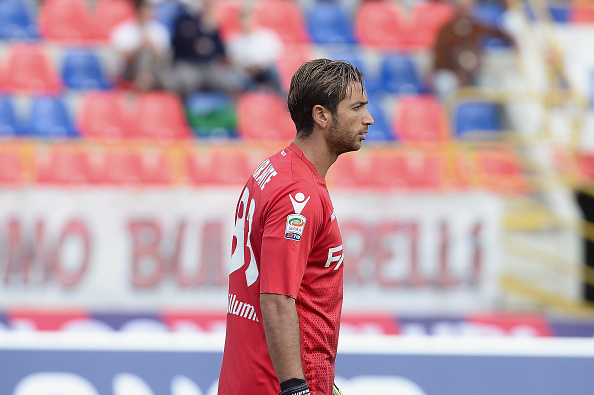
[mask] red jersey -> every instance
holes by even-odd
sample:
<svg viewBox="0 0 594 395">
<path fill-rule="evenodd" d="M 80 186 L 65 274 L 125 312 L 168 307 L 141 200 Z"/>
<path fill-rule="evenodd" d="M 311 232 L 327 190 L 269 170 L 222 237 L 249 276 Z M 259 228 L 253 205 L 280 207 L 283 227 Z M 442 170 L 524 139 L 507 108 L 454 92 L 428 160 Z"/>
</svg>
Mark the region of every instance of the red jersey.
<svg viewBox="0 0 594 395">
<path fill-rule="evenodd" d="M 343 295 L 343 253 L 341 236 L 325 181 L 319 176 L 314 166 L 295 145 L 290 146 L 267 159 L 258 166 L 246 184 L 237 205 L 230 270 L 226 337 L 223 361 L 219 383 L 219 395 L 255 394 L 264 395 L 278 395 L 280 388 L 267 348 L 259 300 L 261 293 L 273 293 L 295 297 L 300 326 L 302 364 L 311 395 L 331 395 L 334 378 L 334 366 L 337 348 Z"/>
</svg>

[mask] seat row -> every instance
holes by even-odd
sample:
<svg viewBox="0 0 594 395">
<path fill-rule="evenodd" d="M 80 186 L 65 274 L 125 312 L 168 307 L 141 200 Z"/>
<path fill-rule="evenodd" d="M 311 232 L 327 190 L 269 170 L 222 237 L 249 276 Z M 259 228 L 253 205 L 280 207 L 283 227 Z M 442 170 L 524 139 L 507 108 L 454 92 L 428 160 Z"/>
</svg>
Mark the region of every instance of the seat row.
<svg viewBox="0 0 594 395">
<path fill-rule="evenodd" d="M 295 128 L 287 112 L 285 102 L 278 95 L 263 92 L 245 93 L 235 101 L 221 93 L 198 93 L 188 98 L 185 103 L 176 95 L 166 92 L 152 92 L 130 96 L 117 91 L 94 91 L 85 93 L 80 100 L 77 111 L 73 116 L 67 103 L 58 96 L 39 96 L 31 99 L 27 116 L 22 117 L 10 96 L 0 96 L 0 137 L 11 137 L 66 138 L 80 136 L 87 139 L 110 140 L 144 139 L 157 141 L 187 139 L 193 137 L 211 137 L 240 138 L 246 141 L 291 141 L 295 134 Z M 386 111 L 381 99 L 369 101 L 368 108 L 375 121 L 366 137 L 369 142 L 400 141 L 406 143 L 431 142 L 441 142 L 449 140 L 452 134 L 441 104 L 435 97 L 428 95 L 407 95 L 400 98 L 393 109 Z M 460 105 L 456 112 L 455 134 L 458 138 L 474 131 L 495 132 L 501 129 L 497 108 L 493 103 L 469 102 Z"/>
<path fill-rule="evenodd" d="M 117 82 L 106 69 L 102 47 L 85 46 L 63 47 L 55 57 L 50 56 L 49 51 L 45 45 L 34 43 L 11 44 L 7 49 L 4 59 L 0 64 L 0 91 L 19 93 L 57 93 L 64 90 L 89 90 L 117 88 Z M 379 71 L 371 70 L 365 54 L 357 47 L 350 47 L 336 47 L 326 53 L 329 58 L 347 60 L 359 68 L 366 76 L 366 85 L 369 93 L 383 93 L 398 94 L 424 93 L 429 90 L 423 81 L 418 62 L 412 54 L 400 52 L 379 53 Z M 285 48 L 285 52 L 277 63 L 283 84 L 288 89 L 292 74 L 302 63 L 315 57 L 312 46 L 305 45 L 292 45 Z"/>
<path fill-rule="evenodd" d="M 261 159 L 248 150 L 222 146 L 200 149 L 181 147 L 165 149 L 135 148 L 120 146 L 84 146 L 58 145 L 49 147 L 33 147 L 28 144 L 15 147 L 0 146 L 0 185 L 7 187 L 18 187 L 26 183 L 68 186 L 85 185 L 154 186 L 189 185 L 202 186 L 243 185 Z M 462 190 L 476 188 L 486 188 L 505 193 L 522 193 L 528 191 L 528 182 L 517 157 L 510 151 L 497 148 L 490 148 L 477 151 L 456 151 L 452 153 L 433 150 L 383 150 L 341 157 L 331 169 L 327 178 L 328 185 L 339 188 L 354 189 L 436 191 L 448 189 Z"/>
</svg>

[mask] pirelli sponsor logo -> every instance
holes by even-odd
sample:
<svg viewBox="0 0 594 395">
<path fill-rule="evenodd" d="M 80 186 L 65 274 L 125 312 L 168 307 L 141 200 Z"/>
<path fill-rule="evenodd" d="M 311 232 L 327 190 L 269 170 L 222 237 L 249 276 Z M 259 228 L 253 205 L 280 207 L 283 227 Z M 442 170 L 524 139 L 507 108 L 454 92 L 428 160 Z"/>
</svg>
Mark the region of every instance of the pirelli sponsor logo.
<svg viewBox="0 0 594 395">
<path fill-rule="evenodd" d="M 257 322 L 259 322 L 253 305 L 243 302 L 237 300 L 237 296 L 233 294 L 228 294 L 228 313 L 251 320 Z"/>
</svg>

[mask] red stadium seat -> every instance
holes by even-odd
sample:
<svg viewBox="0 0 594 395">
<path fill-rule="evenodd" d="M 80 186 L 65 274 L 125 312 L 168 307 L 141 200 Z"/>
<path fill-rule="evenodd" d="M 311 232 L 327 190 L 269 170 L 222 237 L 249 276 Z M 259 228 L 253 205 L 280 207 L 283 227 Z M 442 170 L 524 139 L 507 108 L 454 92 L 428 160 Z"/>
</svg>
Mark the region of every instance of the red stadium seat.
<svg viewBox="0 0 594 395">
<path fill-rule="evenodd" d="M 378 49 L 389 50 L 402 49 L 406 42 L 406 29 L 401 8 L 393 2 L 370 1 L 362 3 L 356 15 L 354 28 L 356 37 L 360 44 Z"/>
<path fill-rule="evenodd" d="M 243 185 L 255 169 L 246 153 L 225 149 L 212 149 L 204 152 L 196 151 L 191 152 L 187 156 L 188 181 L 192 184 L 200 186 L 209 185 Z"/>
<path fill-rule="evenodd" d="M 398 101 L 393 122 L 393 128 L 399 140 L 405 142 L 437 142 L 446 140 L 448 133 L 441 103 L 434 96 L 407 96 L 403 97 Z"/>
<path fill-rule="evenodd" d="M 16 187 L 21 185 L 26 179 L 23 162 L 21 155 L 17 152 L 5 150 L 1 150 L 0 153 L 0 187 Z"/>
<path fill-rule="evenodd" d="M 239 21 L 240 5 L 234 1 L 215 1 L 215 11 L 218 23 L 219 30 L 221 38 L 224 42 L 228 42 L 232 37 L 240 32 L 240 25 Z"/>
<path fill-rule="evenodd" d="M 239 99 L 237 108 L 238 114 L 238 123 L 239 135 L 245 140 L 268 141 L 292 141 L 295 136 L 295 127 L 291 120 L 283 100 L 277 95 L 272 93 L 258 92 L 244 93 Z"/>
<path fill-rule="evenodd" d="M 452 4 L 445 2 L 422 2 L 412 7 L 412 13 L 410 22 L 408 26 L 407 39 L 407 46 L 414 48 L 430 48 L 434 45 L 439 29 L 454 16 L 455 10 Z"/>
<path fill-rule="evenodd" d="M 39 152 L 36 156 L 36 166 L 37 170 L 36 179 L 40 184 L 74 185 L 87 184 L 95 182 L 94 173 L 90 165 L 89 153 L 71 148 L 60 148 L 56 147 L 48 152 Z"/>
<path fill-rule="evenodd" d="M 304 63 L 314 58 L 313 50 L 309 44 L 295 44 L 291 45 L 286 45 L 282 54 L 277 61 L 278 72 L 282 87 L 288 91 L 290 86 L 291 79 L 295 71 Z"/>
<path fill-rule="evenodd" d="M 46 0 L 41 3 L 39 18 L 40 28 L 42 35 L 47 39 L 67 43 L 79 43 L 91 41 L 93 37 L 93 24 L 87 6 L 87 2 L 83 0 Z"/>
<path fill-rule="evenodd" d="M 589 3 L 585 2 L 577 2 L 571 3 L 570 10 L 570 14 L 569 19 L 571 23 L 580 24 L 594 24 L 594 4 Z"/>
<path fill-rule="evenodd" d="M 504 193 L 522 193 L 528 191 L 528 186 L 527 181 L 523 174 L 519 160 L 512 152 L 501 150 L 495 150 L 478 151 L 476 155 L 477 170 L 479 181 L 483 186 L 489 189 Z"/>
<path fill-rule="evenodd" d="M 441 185 L 441 159 L 436 155 L 423 152 L 414 153 L 408 152 L 377 151 L 369 155 L 348 155 L 339 159 L 331 168 L 331 181 L 334 185 L 342 187 L 384 190 L 438 190 Z"/>
<path fill-rule="evenodd" d="M 184 107 L 182 101 L 177 95 L 167 92 L 149 92 L 139 96 L 134 105 L 133 112 L 134 128 L 135 126 L 134 136 L 138 138 L 149 139 L 180 139 L 189 138 L 191 134 L 189 126 L 186 119 Z"/>
<path fill-rule="evenodd" d="M 124 185 L 128 186 L 155 185 L 170 185 L 173 179 L 172 170 L 169 162 L 164 154 L 160 153 L 146 153 L 142 154 L 137 152 L 123 151 L 111 151 L 104 154 L 102 158 L 102 163 L 100 176 L 98 181 L 103 184 Z"/>
<path fill-rule="evenodd" d="M 93 22 L 93 34 L 95 39 L 101 42 L 105 42 L 109 41 L 111 33 L 114 27 L 124 21 L 135 18 L 136 14 L 132 1 L 124 0 L 100 0 L 95 3 L 95 8 L 92 16 Z"/>
<path fill-rule="evenodd" d="M 115 92 L 93 92 L 84 94 L 78 114 L 78 127 L 82 136 L 91 139 L 110 139 L 115 140 L 129 138 L 131 137 L 130 122 L 123 97 L 119 94 Z"/>
<path fill-rule="evenodd" d="M 35 44 L 15 44 L 9 47 L 7 57 L 7 68 L 5 78 L 6 89 L 11 92 L 15 93 L 36 94 L 57 94 L 61 89 L 61 82 L 56 71 L 42 46 Z"/>
<path fill-rule="evenodd" d="M 254 17 L 257 24 L 275 31 L 285 43 L 304 43 L 310 41 L 303 16 L 297 3 L 289 0 L 263 0 L 258 2 L 254 11 Z"/>
</svg>

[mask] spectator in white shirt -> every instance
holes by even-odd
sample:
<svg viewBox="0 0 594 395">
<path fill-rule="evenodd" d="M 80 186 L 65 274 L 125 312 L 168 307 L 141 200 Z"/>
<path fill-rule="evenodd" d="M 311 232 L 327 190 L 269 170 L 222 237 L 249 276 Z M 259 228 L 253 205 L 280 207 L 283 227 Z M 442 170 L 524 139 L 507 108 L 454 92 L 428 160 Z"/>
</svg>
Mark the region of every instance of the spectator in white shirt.
<svg viewBox="0 0 594 395">
<path fill-rule="evenodd" d="M 120 57 L 120 78 L 125 85 L 143 91 L 161 88 L 160 77 L 161 70 L 167 66 L 170 49 L 170 36 L 165 26 L 155 20 L 155 12 L 153 4 L 148 0 L 135 0 L 137 15 L 136 19 L 124 21 L 113 29 L 111 36 L 111 43 Z"/>
<path fill-rule="evenodd" d="M 240 33 L 229 41 L 227 47 L 230 60 L 241 75 L 244 83 L 245 90 L 258 90 L 267 89 L 283 94 L 276 63 L 282 51 L 283 47 L 282 41 L 274 31 L 257 25 L 254 19 L 253 10 L 250 6 L 245 6 L 240 10 L 239 18 L 241 29 Z"/>
</svg>

